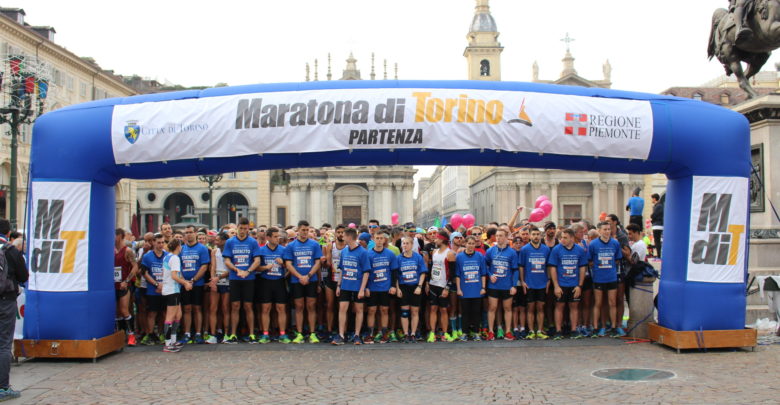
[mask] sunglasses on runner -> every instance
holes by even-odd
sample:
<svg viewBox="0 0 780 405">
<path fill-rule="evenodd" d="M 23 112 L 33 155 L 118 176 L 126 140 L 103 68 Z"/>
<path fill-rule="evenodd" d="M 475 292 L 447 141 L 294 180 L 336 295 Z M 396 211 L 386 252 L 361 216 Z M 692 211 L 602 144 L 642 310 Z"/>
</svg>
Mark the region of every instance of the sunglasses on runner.
<svg viewBox="0 0 780 405">
<path fill-rule="evenodd" d="M 374 228 L 378 228 L 378 225 L 369 225 L 369 228 L 374 229 Z"/>
</svg>

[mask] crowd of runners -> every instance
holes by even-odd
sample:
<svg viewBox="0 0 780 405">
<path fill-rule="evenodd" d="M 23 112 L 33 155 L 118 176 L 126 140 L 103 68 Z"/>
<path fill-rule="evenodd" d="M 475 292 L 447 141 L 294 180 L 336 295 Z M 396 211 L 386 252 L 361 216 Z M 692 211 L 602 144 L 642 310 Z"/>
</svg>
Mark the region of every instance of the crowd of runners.
<svg viewBox="0 0 780 405">
<path fill-rule="evenodd" d="M 310 343 L 351 344 L 436 342 L 619 337 L 626 335 L 624 319 L 626 275 L 630 267 L 643 263 L 656 245 L 647 246 L 645 233 L 634 217 L 625 228 L 615 214 L 607 215 L 604 221 L 592 224 L 584 220 L 564 227 L 551 222 L 536 224 L 518 220 L 521 207 L 508 222 L 454 229 L 450 226 L 422 229 L 411 223 L 392 227 L 371 219 L 368 224 L 356 226 L 322 224 L 318 229 L 304 220 L 287 227 L 251 226 L 246 217 L 215 231 L 190 226 L 178 231 L 165 222 L 156 233 L 147 233 L 138 242 L 122 229 L 116 229 L 114 278 L 117 302 L 117 328 L 127 333 L 129 345 L 163 345 L 164 352 L 179 352 L 185 344 L 225 344 Z"/>
</svg>

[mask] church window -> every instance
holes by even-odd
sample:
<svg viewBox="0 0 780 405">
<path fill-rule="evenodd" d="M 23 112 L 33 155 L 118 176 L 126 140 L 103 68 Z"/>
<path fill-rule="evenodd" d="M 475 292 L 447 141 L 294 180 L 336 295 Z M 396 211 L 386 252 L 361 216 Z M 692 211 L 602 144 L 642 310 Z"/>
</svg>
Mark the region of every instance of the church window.
<svg viewBox="0 0 780 405">
<path fill-rule="evenodd" d="M 480 76 L 490 76 L 490 62 L 487 60 L 483 59 L 480 63 Z"/>
</svg>

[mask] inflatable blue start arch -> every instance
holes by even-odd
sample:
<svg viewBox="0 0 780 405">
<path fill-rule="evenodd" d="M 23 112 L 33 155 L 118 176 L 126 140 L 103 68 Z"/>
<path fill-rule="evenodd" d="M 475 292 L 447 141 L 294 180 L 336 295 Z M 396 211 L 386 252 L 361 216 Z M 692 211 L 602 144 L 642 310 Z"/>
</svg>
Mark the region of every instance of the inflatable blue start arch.
<svg viewBox="0 0 780 405">
<path fill-rule="evenodd" d="M 238 86 L 101 100 L 63 108 L 41 116 L 35 124 L 32 151 L 28 259 L 32 270 L 27 295 L 24 335 L 26 339 L 89 339 L 109 336 L 114 330 L 113 242 L 115 219 L 115 185 L 121 178 L 144 179 L 269 169 L 345 165 L 467 164 L 642 174 L 663 173 L 669 178 L 665 211 L 665 238 L 659 300 L 660 325 L 675 330 L 723 330 L 744 328 L 748 232 L 749 125 L 741 115 L 720 107 L 688 99 L 611 90 L 509 82 L 447 81 L 335 81 Z"/>
</svg>

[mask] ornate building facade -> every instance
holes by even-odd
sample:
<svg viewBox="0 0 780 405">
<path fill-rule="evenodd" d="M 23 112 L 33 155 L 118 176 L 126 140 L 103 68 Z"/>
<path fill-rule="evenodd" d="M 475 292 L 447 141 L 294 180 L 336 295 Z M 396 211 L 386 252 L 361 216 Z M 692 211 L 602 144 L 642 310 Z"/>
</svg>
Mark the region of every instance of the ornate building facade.
<svg viewBox="0 0 780 405">
<path fill-rule="evenodd" d="M 27 22 L 25 10 L 19 8 L 0 8 L 0 74 L 3 108 L 8 104 L 13 71 L 21 69 L 22 75 L 33 75 L 38 83 L 35 92 L 38 96 L 45 94 L 42 112 L 48 112 L 73 104 L 106 98 L 130 96 L 137 93 L 111 71 L 102 69 L 90 58 L 79 57 L 54 41 L 56 32 L 53 27 L 32 25 Z M 19 219 L 18 228 L 23 228 L 28 188 L 32 126 L 22 123 L 18 137 L 17 194 L 16 214 Z M 0 217 L 8 218 L 10 201 L 9 197 L 11 170 L 10 146 L 11 142 L 10 127 L 2 123 L 0 141 Z M 129 229 L 132 215 L 135 211 L 135 193 L 133 181 L 123 180 L 116 185 L 116 204 L 117 225 Z M 18 65 L 12 66 L 11 60 L 20 60 Z M 45 90 L 41 91 L 41 82 L 45 82 Z"/>
<path fill-rule="evenodd" d="M 457 212 L 463 214 L 470 211 L 475 217 L 478 224 L 493 221 L 503 222 L 509 219 L 518 205 L 532 208 L 536 197 L 542 194 L 549 195 L 555 206 L 549 219 L 566 224 L 584 219 L 593 220 L 598 217 L 601 211 L 607 211 L 628 219 L 624 206 L 632 190 L 637 187 L 644 188 L 644 176 L 634 175 L 500 167 L 469 167 L 461 170 L 455 182 L 445 182 L 443 174 L 456 168 L 447 166 L 440 166 L 431 178 L 420 181 L 417 204 L 417 220 L 423 225 L 430 225 L 438 217 L 447 217 Z M 469 80 L 501 80 L 501 65 L 500 57 L 503 47 L 498 40 L 499 33 L 494 19 L 490 12 L 488 0 L 476 0 L 475 13 L 467 36 L 468 44 L 464 52 L 467 61 Z M 535 61 L 533 65 L 532 82 L 609 88 L 611 84 L 611 66 L 607 60 L 602 67 L 604 75 L 602 79 L 592 80 L 579 76 L 576 70 L 569 45 L 572 40 L 567 34 L 565 40 L 567 47 L 560 76 L 553 80 L 540 80 L 539 75 L 539 65 Z M 455 194 L 458 185 L 468 185 L 469 193 Z M 453 204 L 444 204 L 452 195 L 457 201 Z M 446 210 L 447 205 L 455 205 L 456 209 Z M 430 196 L 441 196 L 437 200 Z"/>
</svg>

